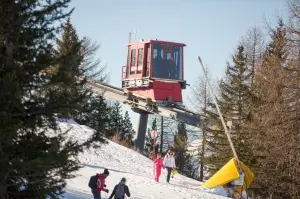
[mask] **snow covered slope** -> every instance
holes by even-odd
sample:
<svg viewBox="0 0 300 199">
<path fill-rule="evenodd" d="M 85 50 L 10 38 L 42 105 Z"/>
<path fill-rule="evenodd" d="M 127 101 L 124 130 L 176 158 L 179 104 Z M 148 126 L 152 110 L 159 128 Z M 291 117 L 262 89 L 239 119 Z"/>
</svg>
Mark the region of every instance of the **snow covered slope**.
<svg viewBox="0 0 300 199">
<path fill-rule="evenodd" d="M 132 196 L 129 198 L 138 199 L 204 199 L 222 199 L 225 194 L 223 188 L 212 190 L 201 188 L 201 183 L 186 177 L 180 175 L 176 175 L 170 180 L 170 184 L 166 183 L 166 170 L 162 170 L 162 175 L 158 184 L 153 179 L 153 162 L 147 158 L 132 150 L 124 147 L 108 140 L 108 145 L 104 145 L 99 149 L 91 149 L 86 151 L 80 155 L 80 160 L 85 166 L 76 173 L 77 177 L 67 181 L 67 188 L 64 197 L 69 199 L 92 198 L 91 192 L 88 183 L 90 176 L 98 173 L 103 172 L 103 168 L 108 168 L 110 172 L 110 176 L 106 180 L 107 187 L 111 192 L 114 186 L 119 182 L 122 177 L 126 178 Z M 69 121 L 65 122 L 59 122 L 59 127 L 64 131 L 70 128 L 73 128 L 68 133 L 71 139 L 75 139 L 79 141 L 85 140 L 92 134 L 93 130 L 91 128 L 77 124 L 73 121 Z M 106 199 L 110 195 L 102 192 L 102 198 Z"/>
</svg>

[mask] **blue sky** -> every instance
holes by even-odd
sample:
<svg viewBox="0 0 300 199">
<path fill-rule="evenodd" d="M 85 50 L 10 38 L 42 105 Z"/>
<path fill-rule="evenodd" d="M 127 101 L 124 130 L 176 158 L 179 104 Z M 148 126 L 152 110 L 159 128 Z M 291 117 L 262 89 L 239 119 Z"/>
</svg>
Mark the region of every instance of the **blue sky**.
<svg viewBox="0 0 300 199">
<path fill-rule="evenodd" d="M 155 39 L 185 43 L 185 79 L 192 86 L 201 74 L 201 70 L 196 57 L 200 55 L 204 63 L 208 65 L 209 71 L 214 78 L 222 76 L 224 73 L 226 61 L 230 59 L 231 54 L 236 47 L 241 37 L 245 34 L 247 30 L 254 26 L 266 28 L 266 21 L 272 25 L 276 25 L 276 15 L 285 16 L 287 12 L 287 5 L 285 0 L 150 0 L 73 0 L 72 6 L 76 7 L 71 20 L 78 32 L 80 37 L 87 36 L 101 45 L 99 50 L 97 56 L 101 58 L 103 65 L 107 64 L 110 75 L 110 79 L 109 83 L 115 86 L 121 87 L 121 73 L 122 67 L 126 62 L 126 47 L 125 45 L 128 41 L 128 34 L 131 30 L 137 33 L 132 35 L 132 40 L 146 39 Z M 129 111 L 135 130 L 138 120 L 138 114 Z M 185 102 L 187 103 L 187 96 L 192 96 L 188 89 L 183 92 Z M 124 107 L 124 111 L 131 109 Z"/>
</svg>

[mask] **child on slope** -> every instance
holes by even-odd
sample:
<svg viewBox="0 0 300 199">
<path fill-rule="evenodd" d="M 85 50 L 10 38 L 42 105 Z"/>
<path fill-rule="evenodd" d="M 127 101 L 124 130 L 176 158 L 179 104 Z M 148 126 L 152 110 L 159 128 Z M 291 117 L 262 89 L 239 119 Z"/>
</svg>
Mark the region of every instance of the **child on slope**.
<svg viewBox="0 0 300 199">
<path fill-rule="evenodd" d="M 154 165 L 155 177 L 155 181 L 158 182 L 159 182 L 159 178 L 161 174 L 161 169 L 164 168 L 163 163 L 163 161 L 161 157 L 161 153 L 160 155 L 158 152 L 157 157 L 154 161 Z"/>
</svg>

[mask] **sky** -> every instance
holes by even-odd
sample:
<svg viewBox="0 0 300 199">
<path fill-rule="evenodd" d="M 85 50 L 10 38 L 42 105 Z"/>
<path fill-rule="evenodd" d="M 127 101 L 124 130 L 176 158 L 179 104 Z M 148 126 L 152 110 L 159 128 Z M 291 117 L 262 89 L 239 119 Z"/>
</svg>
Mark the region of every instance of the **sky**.
<svg viewBox="0 0 300 199">
<path fill-rule="evenodd" d="M 133 32 L 132 37 L 132 41 L 154 39 L 184 43 L 186 44 L 184 57 L 185 75 L 185 79 L 191 86 L 195 85 L 197 79 L 202 73 L 197 57 L 201 56 L 203 62 L 208 68 L 209 72 L 213 78 L 217 78 L 223 75 L 226 68 L 226 63 L 237 46 L 242 36 L 246 34 L 247 30 L 255 26 L 260 27 L 266 31 L 268 22 L 272 27 L 276 25 L 277 20 L 276 16 L 283 16 L 285 19 L 288 11 L 286 0 L 104 0 L 73 0 L 71 6 L 75 8 L 74 12 L 71 17 L 71 21 L 77 30 L 80 37 L 86 36 L 101 45 L 99 50 L 96 56 L 102 60 L 101 65 L 107 65 L 107 70 L 110 74 L 109 83 L 114 86 L 121 87 L 121 80 L 122 66 L 126 64 L 126 54 L 127 50 L 125 46 L 129 39 L 129 32 Z M 130 108 L 124 107 L 123 111 L 129 111 L 132 121 L 134 129 L 137 129 L 139 115 L 130 110 Z M 192 97 L 191 90 L 188 88 L 183 91 L 184 104 L 189 105 L 188 97 Z"/>
</svg>

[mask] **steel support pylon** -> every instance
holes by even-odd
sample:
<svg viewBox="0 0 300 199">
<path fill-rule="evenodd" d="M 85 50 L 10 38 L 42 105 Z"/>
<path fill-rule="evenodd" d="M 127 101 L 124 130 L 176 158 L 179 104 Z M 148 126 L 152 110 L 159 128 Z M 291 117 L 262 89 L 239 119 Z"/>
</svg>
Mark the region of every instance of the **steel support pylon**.
<svg viewBox="0 0 300 199">
<path fill-rule="evenodd" d="M 138 125 L 137 134 L 135 142 L 135 146 L 141 151 L 139 152 L 143 152 L 144 150 L 145 138 L 147 130 L 148 117 L 148 113 L 140 113 L 140 116 Z"/>
</svg>

